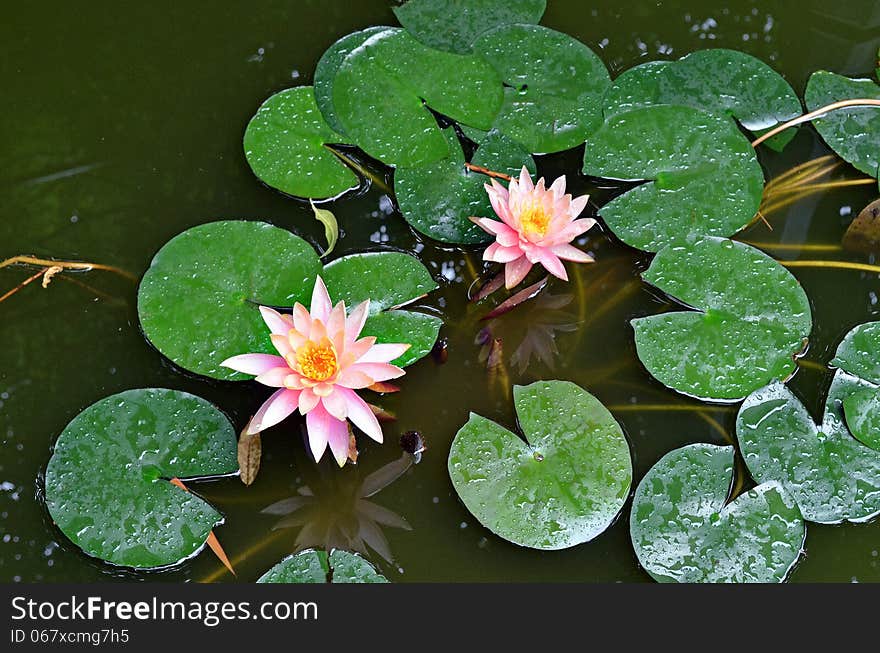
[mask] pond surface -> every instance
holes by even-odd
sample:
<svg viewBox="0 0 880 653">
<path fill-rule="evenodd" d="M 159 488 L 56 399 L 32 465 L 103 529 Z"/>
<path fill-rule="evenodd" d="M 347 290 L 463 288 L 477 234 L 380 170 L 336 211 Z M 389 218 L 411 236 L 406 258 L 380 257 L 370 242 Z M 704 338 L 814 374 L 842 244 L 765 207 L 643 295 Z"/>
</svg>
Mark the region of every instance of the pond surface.
<svg viewBox="0 0 880 653">
<path fill-rule="evenodd" d="M 423 304 L 444 314 L 449 357 L 443 365 L 429 357 L 408 369 L 403 391 L 381 401 L 399 419 L 385 426 L 385 446 L 361 438 L 359 463 L 339 471 L 328 455 L 317 467 L 306 454 L 297 417 L 263 434 L 263 468 L 251 488 L 234 478 L 199 484 L 196 489 L 226 514 L 226 524 L 215 529 L 242 581 L 252 581 L 285 555 L 301 546 L 367 547 L 367 555 L 391 581 L 648 581 L 633 553 L 627 526 L 629 503 L 613 527 L 594 541 L 560 552 L 538 552 L 512 546 L 481 527 L 456 498 L 445 462 L 452 437 L 472 411 L 513 427 L 509 385 L 553 377 L 573 380 L 597 396 L 621 421 L 633 449 L 635 482 L 667 451 L 691 442 L 731 443 L 736 407 L 703 405 L 667 390 L 649 376 L 635 356 L 630 318 L 668 310 L 668 301 L 637 279 L 650 257 L 617 243 L 605 230 L 593 229 L 584 244 L 598 263 L 575 267 L 571 284 L 552 281 L 546 295 L 488 324 L 480 319 L 488 308 L 467 303 L 466 291 L 481 270 L 479 252 L 439 246 L 414 235 L 378 184 L 332 205 L 344 233 L 335 255 L 386 245 L 416 253 L 442 284 Z M 396 23 L 386 1 L 295 0 L 213 4 L 179 0 L 136 4 L 35 2 L 7 7 L 0 30 L 5 55 L 0 59 L 0 258 L 22 254 L 102 262 L 142 275 L 155 252 L 171 237 L 189 227 L 219 218 L 259 219 L 292 229 L 319 243 L 323 232 L 307 206 L 262 186 L 245 163 L 240 139 L 258 104 L 281 88 L 310 83 L 317 59 L 338 37 L 366 26 Z M 266 397 L 265 388 L 193 378 L 175 368 L 146 342 L 138 328 L 135 284 L 102 272 L 59 278 L 43 291 L 36 282 L 0 306 L 0 581 L 233 580 L 209 551 L 166 571 L 134 574 L 86 557 L 53 526 L 40 496 L 41 476 L 58 433 L 81 409 L 101 398 L 128 388 L 152 386 L 185 389 L 218 404 L 240 428 Z M 771 64 L 802 94 L 808 75 L 817 68 L 862 77 L 873 69 L 880 38 L 880 5 L 873 1 L 642 2 L 551 0 L 542 24 L 569 33 L 599 53 L 614 76 L 645 59 L 675 58 L 705 47 L 739 48 Z M 877 274 L 797 267 L 794 271 L 812 301 L 815 323 L 808 354 L 791 386 L 816 416 L 832 374 L 822 369 L 842 336 L 855 324 L 880 319 Z M 816 252 L 815 245 L 839 245 L 847 223 L 876 195 L 876 187 L 860 186 L 813 194 L 767 216 L 774 230 L 759 223 L 737 236 L 783 259 L 873 260 L 834 249 Z M 865 525 L 807 526 L 806 556 L 792 575 L 792 581 L 880 581 L 880 521 Z M 384 512 L 357 502 L 365 477 L 376 472 L 393 480 L 400 433 L 419 429 L 430 446 L 421 461 L 371 498 Z M 782 156 L 763 149 L 761 159 L 769 178 L 830 152 L 811 128 L 804 128 Z M 568 172 L 571 193 L 590 193 L 600 206 L 616 192 L 579 176 L 580 150 L 538 159 L 539 173 L 551 178 Z M 504 367 L 487 375 L 476 338 L 484 327 L 504 342 Z M 311 497 L 286 519 L 259 511 L 293 494 Z M 0 295 L 33 273 L 23 268 L 0 269 Z M 859 177 L 843 164 L 831 178 Z"/>
</svg>

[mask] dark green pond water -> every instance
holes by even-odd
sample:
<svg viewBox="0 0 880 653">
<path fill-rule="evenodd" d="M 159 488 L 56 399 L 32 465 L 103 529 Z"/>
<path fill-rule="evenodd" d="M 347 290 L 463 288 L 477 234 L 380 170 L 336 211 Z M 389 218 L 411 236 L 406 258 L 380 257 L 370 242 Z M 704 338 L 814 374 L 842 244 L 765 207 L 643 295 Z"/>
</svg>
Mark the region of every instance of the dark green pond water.
<svg viewBox="0 0 880 653">
<path fill-rule="evenodd" d="M 635 483 L 667 451 L 690 442 L 730 443 L 736 407 L 704 406 L 665 389 L 644 370 L 635 357 L 630 318 L 666 310 L 665 300 L 637 279 L 649 259 L 594 228 L 586 245 L 599 262 L 577 268 L 571 284 L 551 283 L 550 298 L 527 304 L 488 325 L 504 341 L 505 371 L 488 376 L 475 341 L 486 308 L 466 304 L 466 292 L 480 266 L 478 252 L 438 246 L 417 238 L 376 185 L 367 193 L 334 204 L 343 234 L 337 254 L 386 245 L 418 253 L 442 286 L 423 302 L 443 312 L 449 359 L 442 365 L 429 358 L 408 369 L 403 392 L 383 400 L 399 421 L 385 426 L 387 444 L 379 447 L 362 437 L 359 464 L 339 471 L 328 456 L 318 467 L 308 459 L 295 418 L 263 435 L 263 470 L 250 488 L 234 477 L 196 487 L 226 514 L 226 524 L 215 530 L 243 581 L 252 581 L 297 546 L 332 544 L 349 549 L 368 544 L 367 555 L 393 581 L 647 581 L 629 544 L 628 505 L 614 526 L 594 541 L 565 551 L 541 553 L 510 545 L 481 527 L 460 504 L 447 477 L 446 458 L 452 438 L 472 410 L 512 427 L 514 418 L 507 387 L 543 378 L 567 378 L 585 387 L 611 408 L 627 432 L 634 455 Z M 0 28 L 0 258 L 24 253 L 113 264 L 140 276 L 167 239 L 194 225 L 220 218 L 258 219 L 296 230 L 317 242 L 322 232 L 307 206 L 263 187 L 248 169 L 240 144 L 245 125 L 263 99 L 285 87 L 310 83 L 317 59 L 337 37 L 371 25 L 396 24 L 386 1 L 299 0 L 211 3 L 181 0 L 151 3 L 31 2 L 6 6 Z M 45 291 L 36 282 L 0 305 L 0 581 L 191 580 L 232 580 L 209 551 L 168 571 L 133 574 L 86 557 L 54 528 L 41 500 L 40 479 L 56 436 L 82 408 L 105 396 L 128 388 L 154 386 L 184 389 L 216 402 L 240 428 L 267 395 L 262 387 L 206 381 L 180 372 L 148 345 L 140 333 L 135 308 L 136 285 L 110 274 L 96 272 L 72 277 L 90 287 L 59 278 Z M 800 95 L 814 69 L 864 76 L 873 69 L 880 38 L 880 4 L 874 1 L 646 2 L 551 0 L 542 24 L 569 33 L 599 52 L 614 75 L 646 59 L 674 58 L 705 47 L 739 48 L 768 62 L 786 77 Z M 812 300 L 815 324 L 807 359 L 824 366 L 840 338 L 855 324 L 880 318 L 877 274 L 800 268 L 793 270 Z M 876 188 L 862 186 L 815 194 L 769 216 L 775 230 L 758 224 L 738 237 L 750 242 L 837 245 L 851 217 L 876 196 Z M 793 574 L 792 581 L 880 581 L 880 523 L 807 527 L 806 555 Z M 401 457 L 397 437 L 412 428 L 422 431 L 430 446 L 422 461 L 371 499 L 406 522 L 407 529 L 379 524 L 356 500 L 364 478 Z M 809 127 L 779 156 L 765 149 L 760 156 L 769 178 L 829 151 Z M 578 151 L 539 159 L 539 171 L 549 177 L 568 172 L 572 193 L 590 192 L 599 205 L 612 194 L 576 175 L 582 155 Z M 831 374 L 807 363 L 790 384 L 817 416 Z M 297 493 L 315 497 L 283 528 L 261 508 Z M 819 258 L 873 262 L 855 253 L 767 249 L 782 259 Z M 34 272 L 24 268 L 0 269 L 0 295 Z M 859 176 L 843 165 L 833 178 Z"/>
</svg>

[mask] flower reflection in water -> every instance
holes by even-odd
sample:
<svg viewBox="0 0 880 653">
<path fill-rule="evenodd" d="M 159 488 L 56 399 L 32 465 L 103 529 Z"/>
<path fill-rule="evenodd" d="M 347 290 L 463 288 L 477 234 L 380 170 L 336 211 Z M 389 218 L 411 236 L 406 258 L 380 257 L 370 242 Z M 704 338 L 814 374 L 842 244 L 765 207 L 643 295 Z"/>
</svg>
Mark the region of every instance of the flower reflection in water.
<svg viewBox="0 0 880 653">
<path fill-rule="evenodd" d="M 273 530 L 292 528 L 299 528 L 294 547 L 296 552 L 309 548 L 331 550 L 335 548 L 360 553 L 369 557 L 368 547 L 390 564 L 394 559 L 382 528 L 412 529 L 409 523 L 395 512 L 368 500 L 402 476 L 417 460 L 412 454 L 404 452 L 400 458 L 363 477 L 361 467 L 350 467 L 346 473 L 323 476 L 297 489 L 297 494 L 272 504 L 261 511 L 265 514 L 278 515 L 282 518 L 273 526 Z"/>
<path fill-rule="evenodd" d="M 504 341 L 504 348 L 509 351 L 512 344 L 517 343 L 508 360 L 521 376 L 534 363 L 543 363 L 549 370 L 553 370 L 559 353 L 556 340 L 558 334 L 576 332 L 578 324 L 577 316 L 565 309 L 572 303 L 575 295 L 568 293 L 555 295 L 544 289 L 537 297 L 522 304 L 510 317 L 515 314 L 518 319 L 500 318 L 492 318 L 478 334 L 475 341 L 481 347 L 480 360 L 486 362 L 491 371 L 501 362 L 493 360 L 499 353 L 500 341 Z"/>
</svg>

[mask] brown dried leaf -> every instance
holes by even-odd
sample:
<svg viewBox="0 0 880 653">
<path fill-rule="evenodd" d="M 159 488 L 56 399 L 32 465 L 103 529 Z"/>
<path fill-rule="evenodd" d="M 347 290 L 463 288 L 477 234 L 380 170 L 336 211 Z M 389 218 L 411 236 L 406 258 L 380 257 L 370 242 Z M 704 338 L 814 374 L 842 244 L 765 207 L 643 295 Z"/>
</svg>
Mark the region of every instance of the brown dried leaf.
<svg viewBox="0 0 880 653">
<path fill-rule="evenodd" d="M 843 237 L 843 247 L 848 250 L 866 253 L 872 253 L 880 251 L 880 198 L 866 206 L 852 222 Z"/>
<path fill-rule="evenodd" d="M 240 469 L 240 477 L 242 482 L 247 486 L 251 485 L 254 481 L 259 471 L 261 460 L 261 436 L 259 432 L 254 434 L 248 434 L 247 427 L 241 434 L 238 443 L 238 461 Z"/>
<path fill-rule="evenodd" d="M 394 413 L 374 404 L 368 404 L 371 410 L 376 417 L 379 422 L 392 422 L 398 420 Z"/>
<path fill-rule="evenodd" d="M 395 393 L 400 391 L 400 387 L 390 383 L 386 382 L 377 382 L 367 387 L 367 389 L 378 393 L 384 394 Z"/>
<path fill-rule="evenodd" d="M 350 422 L 347 422 L 349 435 L 349 444 L 348 459 L 352 464 L 356 464 L 359 453 L 357 447 L 356 439 Z"/>
</svg>

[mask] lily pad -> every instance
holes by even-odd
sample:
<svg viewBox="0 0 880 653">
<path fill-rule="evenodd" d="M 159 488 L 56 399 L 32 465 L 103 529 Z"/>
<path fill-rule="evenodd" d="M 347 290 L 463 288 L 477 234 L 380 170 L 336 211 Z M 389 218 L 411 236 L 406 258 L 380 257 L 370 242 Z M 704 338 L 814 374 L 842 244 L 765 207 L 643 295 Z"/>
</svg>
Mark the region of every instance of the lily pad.
<svg viewBox="0 0 880 653">
<path fill-rule="evenodd" d="M 413 228 L 430 237 L 443 242 L 459 244 L 476 244 L 492 239 L 468 218 L 472 216 L 492 217 L 494 213 L 484 187 L 488 179 L 483 175 L 465 169 L 465 157 L 454 129 L 448 128 L 444 130 L 449 142 L 450 157 L 438 162 L 415 167 L 400 167 L 395 173 L 395 192 L 401 213 Z M 535 166 L 532 157 L 515 142 L 493 130 L 486 135 L 470 163 L 514 176 L 525 166 L 534 174 Z"/>
<path fill-rule="evenodd" d="M 413 166 L 443 159 L 450 153 L 432 110 L 468 125 L 489 130 L 503 102 L 503 85 L 494 69 L 480 57 L 454 54 L 431 49 L 417 41 L 404 30 L 385 30 L 370 37 L 346 56 L 339 66 L 333 85 L 333 105 L 338 118 L 346 131 L 364 151 L 389 165 Z"/>
<path fill-rule="evenodd" d="M 853 436 L 873 449 L 880 451 L 880 388 L 863 388 L 846 397 L 843 402 L 844 411 L 847 425 Z"/>
<path fill-rule="evenodd" d="M 433 48 L 461 53 L 469 53 L 478 35 L 501 25 L 520 23 L 538 23 L 546 8 L 546 0 L 410 0 L 401 6 L 392 9 L 400 22 L 416 39 Z"/>
<path fill-rule="evenodd" d="M 880 164 L 880 107 L 853 107 L 836 110 L 812 121 L 818 132 L 832 150 L 859 170 L 873 177 L 877 177 Z M 880 99 L 880 86 L 871 79 L 852 79 L 825 71 L 817 71 L 810 76 L 805 92 L 805 99 L 808 109 L 812 111 L 837 101 L 855 98 Z"/>
<path fill-rule="evenodd" d="M 45 473 L 46 504 L 54 522 L 72 542 L 89 555 L 120 565 L 137 568 L 153 568 L 172 565 L 201 551 L 212 529 L 223 521 L 222 515 L 195 494 L 172 485 L 170 478 L 190 479 L 233 474 L 238 470 L 235 430 L 224 415 L 204 399 L 179 391 L 160 389 L 129 390 L 98 401 L 74 418 L 58 438 Z"/>
<path fill-rule="evenodd" d="M 298 584 L 309 583 L 388 583 L 387 579 L 376 571 L 371 564 L 356 554 L 334 549 L 329 555 L 324 551 L 309 549 L 289 556 L 274 566 L 255 582 L 260 583 L 294 583 Z"/>
<path fill-rule="evenodd" d="M 346 256 L 332 262 L 325 267 L 322 275 L 333 302 L 343 300 L 349 308 L 362 301 L 370 299 L 370 313 L 362 332 L 362 336 L 375 336 L 380 342 L 395 343 L 410 343 L 410 349 L 392 363 L 401 366 L 406 366 L 430 353 L 436 341 L 442 321 L 439 317 L 411 311 L 399 310 L 399 307 L 412 303 L 438 287 L 428 270 L 413 256 L 399 252 L 369 252 Z"/>
<path fill-rule="evenodd" d="M 875 450 L 880 450 L 880 322 L 870 322 L 856 326 L 850 331 L 839 345 L 831 364 L 839 368 L 832 382 L 826 402 L 826 421 L 836 420 L 836 426 L 841 429 L 848 428 L 854 437 Z"/>
<path fill-rule="evenodd" d="M 632 247 L 648 251 L 657 251 L 666 245 L 684 240 L 689 234 L 728 237 L 746 226 L 755 216 L 760 204 L 763 190 L 763 173 L 750 144 L 733 122 L 724 116 L 689 107 L 660 105 L 636 109 L 612 116 L 587 142 L 583 173 L 597 177 L 646 182 L 616 198 L 600 209 L 600 214 L 616 236 Z"/>
<path fill-rule="evenodd" d="M 346 35 L 335 42 L 321 57 L 316 67 L 314 75 L 314 93 L 316 102 L 327 123 L 332 129 L 341 134 L 345 133 L 345 129 L 337 117 L 333 102 L 333 85 L 337 71 L 344 60 L 352 51 L 359 47 L 373 35 L 395 28 L 380 26 L 375 26 Z"/>
<path fill-rule="evenodd" d="M 759 482 L 775 480 L 783 484 L 794 498 L 806 520 L 822 523 L 861 522 L 880 514 L 880 453 L 862 444 L 850 436 L 840 418 L 828 411 L 822 425 L 817 426 L 803 404 L 781 383 L 775 382 L 750 395 L 744 402 L 737 417 L 737 436 L 744 459 L 754 479 Z"/>
<path fill-rule="evenodd" d="M 245 380 L 251 377 L 220 366 L 221 362 L 234 355 L 256 352 L 275 353 L 258 309 L 259 305 L 289 307 L 298 302 L 309 304 L 314 281 L 321 268 L 317 254 L 310 243 L 287 231 L 262 222 L 220 221 L 197 226 L 180 234 L 164 245 L 156 255 L 141 282 L 138 294 L 138 313 L 144 334 L 161 353 L 186 370 L 209 377 L 228 380 Z"/>
<path fill-rule="evenodd" d="M 721 238 L 697 237 L 678 245 L 665 248 L 657 254 L 642 278 L 694 311 L 665 313 L 632 320 L 638 356 L 650 373 L 661 382 L 679 392 L 705 400 L 736 401 L 773 380 L 788 378 L 796 368 L 795 360 L 812 328 L 811 310 L 807 296 L 792 274 L 767 255 L 751 246 Z"/>
<path fill-rule="evenodd" d="M 448 469 L 454 488 L 469 511 L 487 528 L 497 535 L 518 545 L 545 550 L 563 549 L 592 540 L 608 528 L 618 515 L 628 496 L 632 479 L 632 468 L 629 448 L 622 430 L 611 414 L 597 399 L 575 384 L 564 381 L 541 381 L 525 386 L 514 386 L 513 393 L 519 423 L 526 439 L 475 413 L 455 436 L 448 459 Z"/>
<path fill-rule="evenodd" d="M 783 77 L 764 62 L 743 52 L 726 49 L 708 49 L 691 53 L 676 62 L 648 62 L 627 70 L 615 80 L 605 97 L 604 114 L 606 118 L 637 108 L 661 104 L 689 106 L 733 117 L 745 128 L 756 135 L 800 115 L 802 111 L 801 103 L 797 95 Z M 793 138 L 795 130 L 787 130 L 777 137 L 777 146 L 782 147 Z"/>
<path fill-rule="evenodd" d="M 249 123 L 244 135 L 244 148 L 247 160 L 256 176 L 268 185 L 289 195 L 314 198 L 325 198 L 337 196 L 357 186 L 360 180 L 327 145 L 347 143 L 347 138 L 335 131 L 326 123 L 318 108 L 312 86 L 303 86 L 282 91 L 272 96 L 263 103 Z"/>
<path fill-rule="evenodd" d="M 504 104 L 495 123 L 496 128 L 534 153 L 551 153 L 576 147 L 602 125 L 602 99 L 611 81 L 603 61 L 589 48 L 571 36 L 538 25 L 506 25 L 488 32 L 479 38 L 474 45 L 474 51 L 484 57 L 497 71 L 507 86 L 504 90 Z"/>
<path fill-rule="evenodd" d="M 630 529 L 633 545 L 640 563 L 655 580 L 662 582 L 705 583 L 782 582 L 800 557 L 805 537 L 805 525 L 796 503 L 778 482 L 761 484 L 727 503 L 734 471 L 734 448 L 703 444 L 692 444 L 670 452 L 651 468 L 637 487 L 630 517 Z"/>
</svg>

